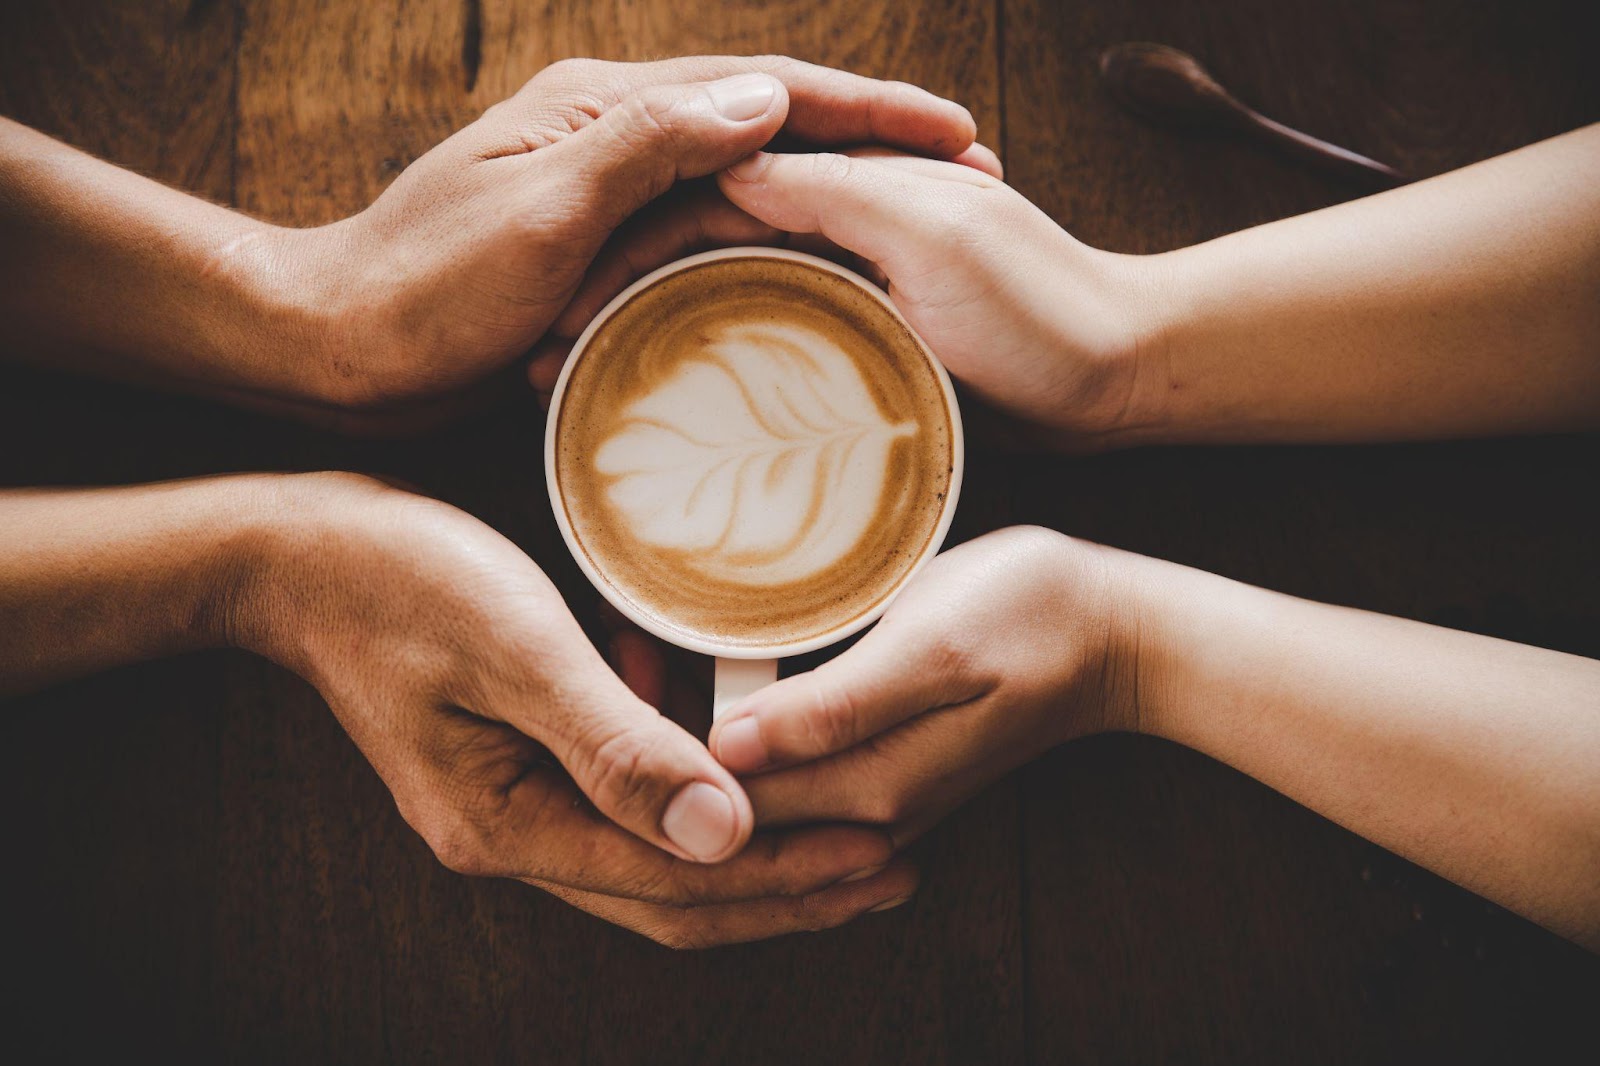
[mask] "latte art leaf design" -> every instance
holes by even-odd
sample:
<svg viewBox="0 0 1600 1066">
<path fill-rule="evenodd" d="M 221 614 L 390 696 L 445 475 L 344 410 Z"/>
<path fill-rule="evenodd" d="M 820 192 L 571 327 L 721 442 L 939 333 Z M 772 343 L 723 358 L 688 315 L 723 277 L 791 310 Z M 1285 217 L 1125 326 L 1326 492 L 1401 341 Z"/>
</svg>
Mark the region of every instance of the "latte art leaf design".
<svg viewBox="0 0 1600 1066">
<path fill-rule="evenodd" d="M 684 553 L 688 563 L 709 576 L 751 585 L 779 585 L 814 575 L 839 562 L 860 540 L 878 511 L 895 439 L 916 433 L 915 422 L 893 423 L 884 417 L 851 357 L 819 333 L 793 325 L 757 324 L 729 328 L 621 414 L 620 428 L 602 443 L 595 456 L 596 470 L 607 479 L 607 497 L 639 542 Z"/>
</svg>

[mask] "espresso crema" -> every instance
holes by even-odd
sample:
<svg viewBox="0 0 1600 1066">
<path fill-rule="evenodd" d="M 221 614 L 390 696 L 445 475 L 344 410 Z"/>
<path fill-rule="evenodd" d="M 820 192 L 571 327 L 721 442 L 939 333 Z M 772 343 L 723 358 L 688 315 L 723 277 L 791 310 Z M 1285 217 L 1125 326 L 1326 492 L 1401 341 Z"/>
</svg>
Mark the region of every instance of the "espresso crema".
<svg viewBox="0 0 1600 1066">
<path fill-rule="evenodd" d="M 752 257 L 709 261 L 671 275 L 640 291 L 600 326 L 573 367 L 557 413 L 555 469 L 559 499 L 581 552 L 616 593 L 665 629 L 724 646 L 759 649 L 820 637 L 867 613 L 900 585 L 936 535 L 952 479 L 952 421 L 940 383 L 916 339 L 890 311 L 850 282 L 819 267 L 778 258 Z"/>
</svg>

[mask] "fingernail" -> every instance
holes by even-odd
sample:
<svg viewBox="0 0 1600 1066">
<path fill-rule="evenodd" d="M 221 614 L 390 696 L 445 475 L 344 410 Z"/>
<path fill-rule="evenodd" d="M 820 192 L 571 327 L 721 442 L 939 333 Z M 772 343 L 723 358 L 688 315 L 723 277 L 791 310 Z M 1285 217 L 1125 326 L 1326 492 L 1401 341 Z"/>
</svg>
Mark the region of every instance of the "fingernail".
<svg viewBox="0 0 1600 1066">
<path fill-rule="evenodd" d="M 912 897 L 908 894 L 893 898 L 877 905 L 869 909 L 868 913 L 876 913 L 886 911 L 900 906 L 909 900 Z"/>
<path fill-rule="evenodd" d="M 875 875 L 885 869 L 887 864 L 880 864 L 859 870 L 841 879 L 837 884 L 847 884 L 863 880 Z"/>
<path fill-rule="evenodd" d="M 775 95 L 776 83 L 772 77 L 762 74 L 744 74 L 720 80 L 709 84 L 706 88 L 716 109 L 727 119 L 738 122 L 748 121 L 766 113 Z"/>
<path fill-rule="evenodd" d="M 726 768 L 736 773 L 752 772 L 768 763 L 768 752 L 761 737 L 759 725 L 752 715 L 729 721 L 722 729 L 717 740 L 717 756 Z"/>
<path fill-rule="evenodd" d="M 743 182 L 751 182 L 757 180 L 767 167 L 770 161 L 770 157 L 767 153 L 757 152 L 738 163 L 728 168 L 726 172 L 734 179 Z"/>
<path fill-rule="evenodd" d="M 681 789 L 668 805 L 661 822 L 663 833 L 681 850 L 697 861 L 710 862 L 722 856 L 732 843 L 737 832 L 737 820 L 733 803 L 728 795 L 714 786 L 704 782 L 694 782 Z"/>
</svg>

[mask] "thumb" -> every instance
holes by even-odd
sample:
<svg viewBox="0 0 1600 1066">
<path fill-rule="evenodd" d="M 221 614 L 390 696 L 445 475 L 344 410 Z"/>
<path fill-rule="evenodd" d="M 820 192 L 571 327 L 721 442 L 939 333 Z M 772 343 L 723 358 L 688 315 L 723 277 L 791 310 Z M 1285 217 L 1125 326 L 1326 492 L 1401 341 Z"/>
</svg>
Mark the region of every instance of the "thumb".
<svg viewBox="0 0 1600 1066">
<path fill-rule="evenodd" d="M 582 199 L 581 213 L 611 229 L 680 180 L 712 174 L 760 148 L 780 129 L 787 114 L 790 99 L 782 82 L 767 74 L 749 73 L 709 82 L 649 87 L 626 97 L 605 111 L 595 122 L 532 157 L 556 165 L 556 173 L 573 181 Z"/>
<path fill-rule="evenodd" d="M 965 658 L 938 634 L 899 629 L 885 621 L 847 651 L 816 669 L 778 681 L 732 706 L 714 728 L 709 743 L 724 767 L 740 774 L 811 760 L 850 748 L 926 711 L 963 702 L 981 696 L 988 686 L 965 668 Z"/>
<path fill-rule="evenodd" d="M 546 746 L 571 775 L 576 785 L 604 816 L 644 840 L 683 859 L 705 863 L 719 862 L 737 853 L 749 839 L 754 821 L 751 805 L 739 784 L 690 733 L 632 694 L 595 656 L 576 670 L 563 670 L 564 683 L 544 689 L 544 698 L 534 701 L 505 694 L 495 701 L 501 709 L 512 708 L 513 712 L 496 715 Z M 592 683 L 576 683 L 579 678 L 592 679 Z"/>
</svg>

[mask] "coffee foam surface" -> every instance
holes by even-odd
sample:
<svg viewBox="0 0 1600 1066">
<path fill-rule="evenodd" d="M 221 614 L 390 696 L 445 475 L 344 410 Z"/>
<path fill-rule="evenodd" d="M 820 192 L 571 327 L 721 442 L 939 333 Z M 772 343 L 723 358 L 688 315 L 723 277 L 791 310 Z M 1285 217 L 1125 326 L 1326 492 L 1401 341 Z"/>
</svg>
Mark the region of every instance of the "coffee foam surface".
<svg viewBox="0 0 1600 1066">
<path fill-rule="evenodd" d="M 570 376 L 558 415 L 557 478 L 574 536 L 596 570 L 625 598 L 668 628 L 722 644 L 752 647 L 790 643 L 835 629 L 874 606 L 897 585 L 933 537 L 950 480 L 951 426 L 938 380 L 906 328 L 871 296 L 818 267 L 771 257 L 708 262 L 664 279 L 635 296 L 596 332 Z"/>
</svg>

